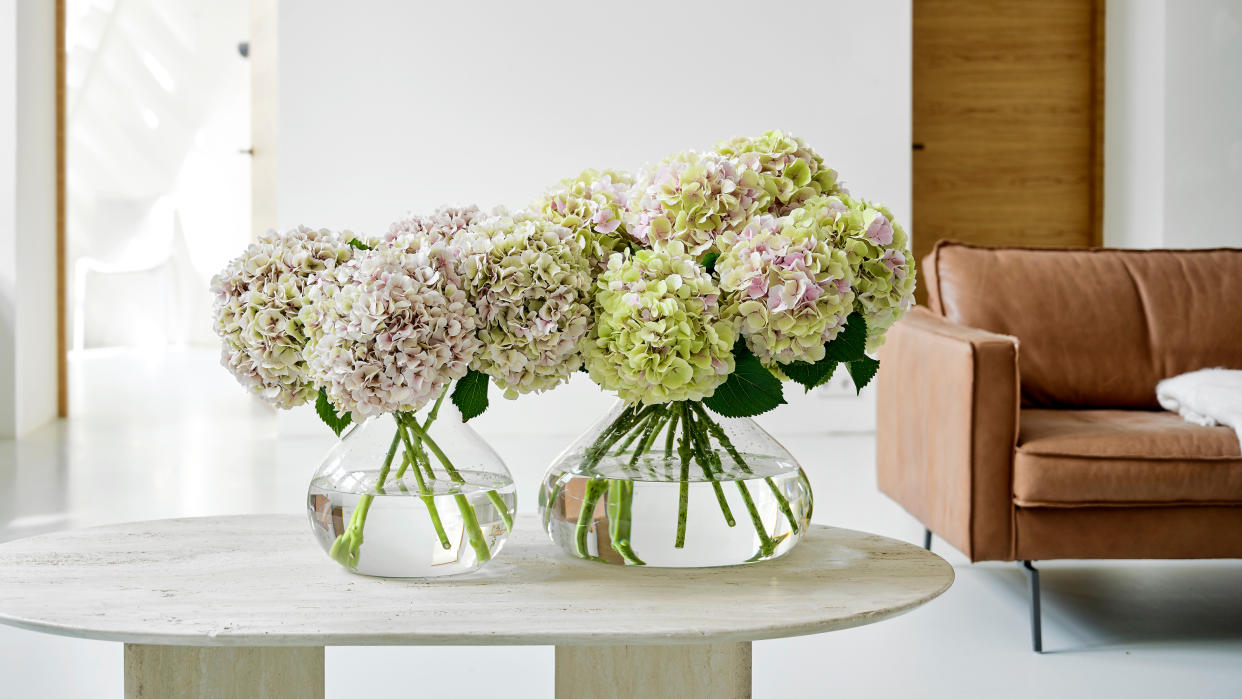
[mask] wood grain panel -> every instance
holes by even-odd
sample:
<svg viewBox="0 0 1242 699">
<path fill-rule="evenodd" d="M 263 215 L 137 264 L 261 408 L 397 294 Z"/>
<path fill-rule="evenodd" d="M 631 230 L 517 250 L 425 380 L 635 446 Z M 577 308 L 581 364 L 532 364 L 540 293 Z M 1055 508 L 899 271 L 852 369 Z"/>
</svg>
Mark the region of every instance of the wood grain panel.
<svg viewBox="0 0 1242 699">
<path fill-rule="evenodd" d="M 55 107 L 56 226 L 55 230 L 56 280 L 57 404 L 57 417 L 66 418 L 69 414 L 67 313 L 67 251 L 66 228 L 67 224 L 66 159 L 66 134 L 67 122 L 66 99 L 66 68 L 67 58 L 66 35 L 66 0 L 56 0 L 55 11 Z"/>
<path fill-rule="evenodd" d="M 920 261 L 938 239 L 948 238 L 986 244 L 1089 246 L 1100 241 L 1100 219 L 1102 107 L 1103 0 L 913 0 L 913 239 L 915 252 Z"/>
</svg>

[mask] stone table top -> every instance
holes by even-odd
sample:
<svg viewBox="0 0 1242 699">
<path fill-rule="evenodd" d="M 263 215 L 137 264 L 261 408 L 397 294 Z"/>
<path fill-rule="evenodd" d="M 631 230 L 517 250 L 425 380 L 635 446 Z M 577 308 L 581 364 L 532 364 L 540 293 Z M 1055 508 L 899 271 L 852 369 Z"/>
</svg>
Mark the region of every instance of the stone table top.
<svg viewBox="0 0 1242 699">
<path fill-rule="evenodd" d="M 475 574 L 437 579 L 378 579 L 352 574 L 331 561 L 317 545 L 303 515 L 254 515 L 150 521 L 75 530 L 0 544 L 0 623 L 60 635 L 141 644 L 216 646 L 435 645 L 576 645 L 726 643 L 811 634 L 867 624 L 906 612 L 942 594 L 954 581 L 953 568 L 938 556 L 908 543 L 857 531 L 815 525 L 791 553 L 773 561 L 725 568 L 665 569 L 617 566 L 571 559 L 548 541 L 535 515 L 519 516 L 513 535 L 497 559 Z"/>
</svg>

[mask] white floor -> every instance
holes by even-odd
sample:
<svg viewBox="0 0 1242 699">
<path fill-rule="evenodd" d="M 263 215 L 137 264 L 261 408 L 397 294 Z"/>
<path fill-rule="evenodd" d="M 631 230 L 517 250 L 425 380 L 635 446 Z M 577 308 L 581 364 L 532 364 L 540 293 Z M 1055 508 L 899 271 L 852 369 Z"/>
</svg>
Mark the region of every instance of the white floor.
<svg viewBox="0 0 1242 699">
<path fill-rule="evenodd" d="M 942 598 L 906 616 L 860 629 L 755 644 L 755 697 L 991 697 L 1242 697 L 1242 561 L 1152 561 L 1043 563 L 1045 655 L 1029 651 L 1025 579 L 1014 564 L 971 564 L 941 541 L 935 549 L 956 565 L 957 583 Z M 253 512 L 300 512 L 308 479 L 331 439 L 308 412 L 275 415 L 245 397 L 204 352 L 143 355 L 104 353 L 74 361 L 74 419 L 47 427 L 17 442 L 0 441 L 0 540 L 101 523 L 161 517 Z M 328 697 L 549 697 L 552 692 L 552 648 L 329 648 L 327 655 Z M 808 470 L 816 491 L 816 521 L 919 541 L 921 526 L 875 489 L 873 437 L 866 434 L 780 434 L 781 419 L 766 421 Z M 0 697 L 117 697 L 122 690 L 120 645 L 60 638 L 0 626 Z M 545 464 L 610 403 L 577 385 L 537 399 L 499 405 L 482 419 L 480 430 L 506 457 L 522 489 L 521 509 L 533 509 L 533 491 Z"/>
</svg>

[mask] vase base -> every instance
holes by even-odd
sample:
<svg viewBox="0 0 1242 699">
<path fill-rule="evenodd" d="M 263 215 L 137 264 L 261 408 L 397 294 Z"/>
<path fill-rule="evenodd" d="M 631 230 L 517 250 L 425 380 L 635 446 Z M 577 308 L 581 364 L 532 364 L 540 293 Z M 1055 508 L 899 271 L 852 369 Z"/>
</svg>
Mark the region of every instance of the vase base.
<svg viewBox="0 0 1242 699">
<path fill-rule="evenodd" d="M 435 578 L 466 574 L 478 569 L 499 553 L 509 535 L 501 504 L 511 513 L 515 504 L 513 481 L 486 474 L 463 471 L 464 485 L 442 480 L 426 485 L 424 497 L 411 477 L 391 480 L 383 487 L 374 487 L 375 473 L 359 472 L 348 482 L 357 483 L 359 492 L 335 490 L 320 481 L 313 482 L 308 495 L 308 516 L 320 545 L 351 572 L 373 577 L 396 578 Z M 361 505 L 368 509 L 368 520 L 352 559 L 347 558 L 352 514 Z"/>
<path fill-rule="evenodd" d="M 544 486 L 543 511 L 545 528 L 551 540 L 572 556 L 604 563 L 658 567 L 689 568 L 739 565 L 773 559 L 791 551 L 809 524 L 810 488 L 799 468 L 778 462 L 751 458 L 752 474 L 723 474 L 717 479 L 688 480 L 653 478 L 638 480 L 583 475 L 575 472 L 550 473 Z M 581 516 L 585 508 L 591 513 L 586 517 Z"/>
</svg>

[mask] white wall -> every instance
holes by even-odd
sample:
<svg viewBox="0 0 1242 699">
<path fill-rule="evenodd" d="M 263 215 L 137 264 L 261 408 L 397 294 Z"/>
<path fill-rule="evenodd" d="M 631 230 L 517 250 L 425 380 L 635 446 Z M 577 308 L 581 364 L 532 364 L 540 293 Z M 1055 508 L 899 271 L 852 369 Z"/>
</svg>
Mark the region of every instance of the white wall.
<svg viewBox="0 0 1242 699">
<path fill-rule="evenodd" d="M 708 148 L 720 139 L 780 128 L 802 135 L 839 171 L 852 191 L 889 204 L 901 221 L 910 221 L 910 0 L 809 0 L 764 4 L 760 20 L 754 2 L 632 2 L 617 4 L 574 2 L 413 3 L 373 0 L 348 3 L 314 0 L 279 4 L 279 224 L 378 230 L 408 210 L 426 210 L 445 203 L 522 206 L 548 185 L 588 167 L 635 169 L 682 148 Z M 808 397 L 794 386 L 788 397 L 797 407 L 779 409 L 767 421 L 787 427 L 838 425 L 854 429 L 874 424 L 864 402 Z M 538 410 L 546 427 L 564 418 L 585 427 L 608 402 L 580 380 L 549 399 L 523 399 L 523 415 Z"/>
<path fill-rule="evenodd" d="M 1110 3 L 1106 13 L 1105 140 L 1105 188 L 1104 241 L 1107 246 L 1142 248 L 1162 247 L 1164 230 L 1164 174 L 1165 0 L 1130 0 Z"/>
<path fill-rule="evenodd" d="M 55 417 L 57 378 L 56 372 L 55 167 L 55 137 L 54 4 L 32 0 L 20 0 L 0 7 L 0 438 L 19 435 Z"/>
<path fill-rule="evenodd" d="M 1242 122 L 1242 0 L 1131 0 L 1109 3 L 1106 30 L 1105 243 L 1111 246 L 1140 248 L 1242 246 Z"/>
<path fill-rule="evenodd" d="M 1242 0 L 1179 0 L 1169 5 L 1167 16 L 1165 107 L 1165 179 L 1166 195 L 1164 215 L 1167 242 L 1173 245 L 1191 247 L 1242 246 L 1242 143 Z"/>
</svg>

